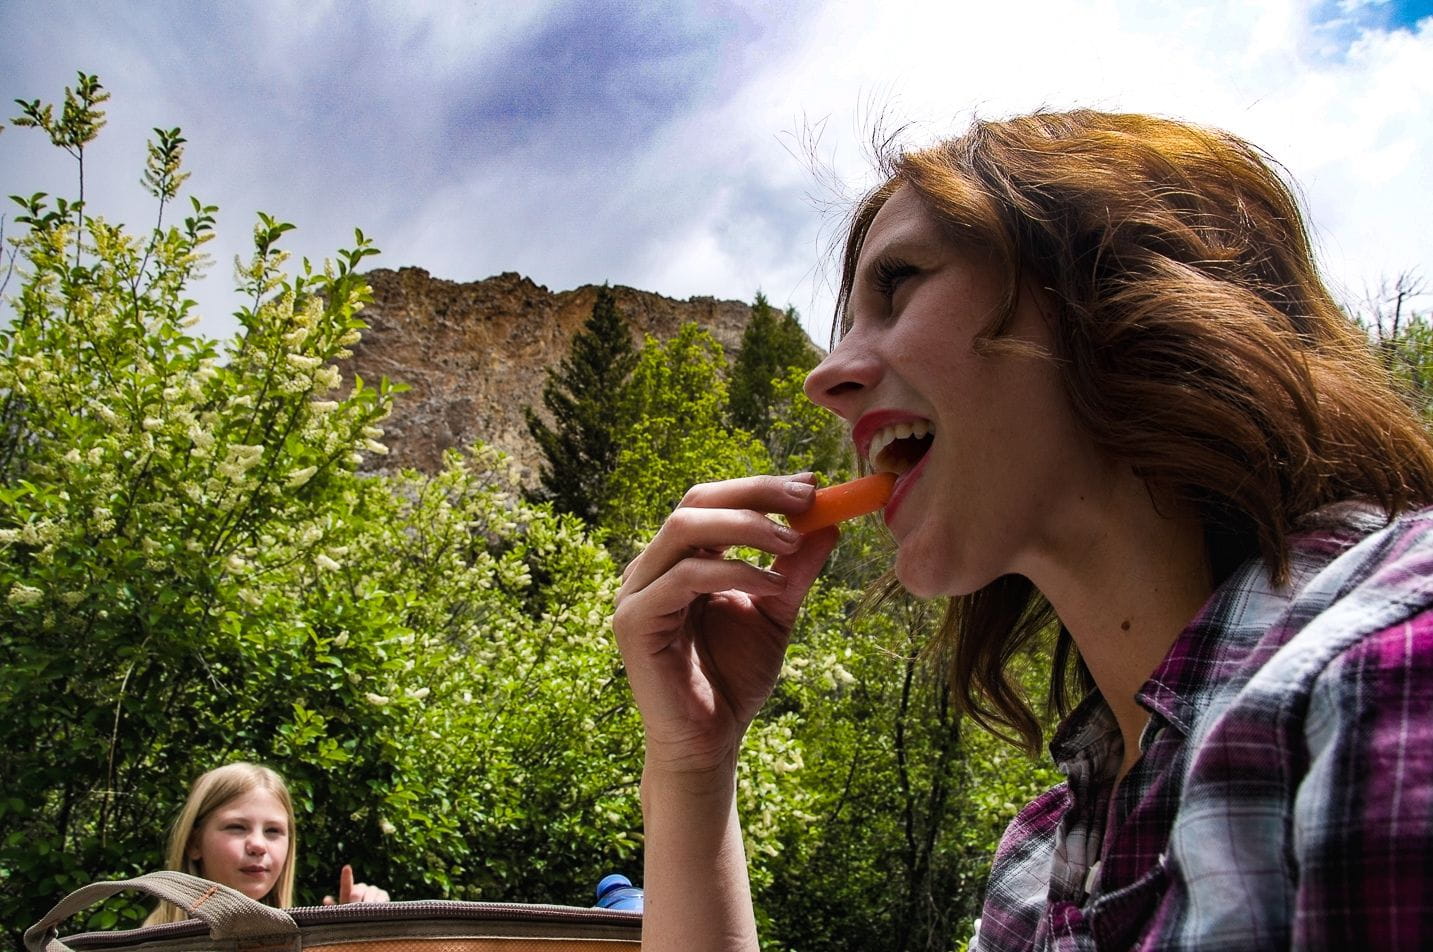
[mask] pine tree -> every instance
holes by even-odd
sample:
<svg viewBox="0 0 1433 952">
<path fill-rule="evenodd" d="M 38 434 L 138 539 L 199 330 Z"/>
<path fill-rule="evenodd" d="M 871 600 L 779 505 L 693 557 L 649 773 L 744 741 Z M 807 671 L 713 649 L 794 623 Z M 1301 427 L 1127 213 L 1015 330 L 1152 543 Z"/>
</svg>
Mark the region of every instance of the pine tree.
<svg viewBox="0 0 1433 952">
<path fill-rule="evenodd" d="M 775 396 L 775 381 L 785 377 L 792 367 L 807 371 L 817 363 L 818 355 L 799 323 L 794 308 L 779 312 L 773 308 L 762 293 L 758 293 L 733 367 L 730 386 L 729 411 L 732 424 L 765 441 L 772 422 L 772 403 Z"/>
<path fill-rule="evenodd" d="M 541 490 L 533 495 L 590 522 L 594 519 L 618 452 L 614 437 L 622 385 L 637 361 L 626 319 L 619 313 L 610 287 L 599 288 L 591 315 L 572 342 L 568 355 L 556 369 L 549 369 L 542 400 L 552 420 L 551 426 L 530 407 L 525 410 L 526 423 L 544 458 L 540 471 Z"/>
<path fill-rule="evenodd" d="M 700 483 L 773 471 L 764 447 L 743 430 L 730 428 L 727 420 L 729 366 L 721 345 L 709 331 L 690 321 L 682 326 L 675 337 L 662 341 L 648 337 L 625 388 L 615 467 L 599 509 L 598 525 L 609 531 L 608 548 L 622 560 L 636 554 L 632 544 L 650 537 L 691 486 Z"/>
</svg>

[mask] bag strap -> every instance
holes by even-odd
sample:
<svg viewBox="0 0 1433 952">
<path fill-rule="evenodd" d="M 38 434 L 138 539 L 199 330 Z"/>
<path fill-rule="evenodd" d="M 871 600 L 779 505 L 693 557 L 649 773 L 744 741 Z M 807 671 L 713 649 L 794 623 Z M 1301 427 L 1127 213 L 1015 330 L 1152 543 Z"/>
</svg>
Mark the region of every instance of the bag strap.
<svg viewBox="0 0 1433 952">
<path fill-rule="evenodd" d="M 282 910 L 250 899 L 232 888 L 177 871 L 159 871 L 131 879 L 93 883 L 75 890 L 59 902 L 38 922 L 24 933 L 27 952 L 73 952 L 58 937 L 58 926 L 71 916 L 99 900 L 122 891 L 134 889 L 173 903 L 208 925 L 211 938 L 216 941 L 264 938 L 274 940 L 258 944 L 267 948 L 271 945 L 298 951 L 300 947 L 300 931 L 292 917 Z"/>
</svg>

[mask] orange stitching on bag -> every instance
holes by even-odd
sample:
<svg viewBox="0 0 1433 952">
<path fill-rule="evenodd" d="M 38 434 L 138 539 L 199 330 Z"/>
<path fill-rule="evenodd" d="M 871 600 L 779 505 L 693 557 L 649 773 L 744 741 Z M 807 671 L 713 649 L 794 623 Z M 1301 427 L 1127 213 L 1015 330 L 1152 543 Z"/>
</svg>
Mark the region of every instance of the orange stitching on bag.
<svg viewBox="0 0 1433 952">
<path fill-rule="evenodd" d="M 216 884 L 206 891 L 191 907 L 191 911 L 197 910 L 209 899 L 217 894 L 219 888 Z"/>
</svg>

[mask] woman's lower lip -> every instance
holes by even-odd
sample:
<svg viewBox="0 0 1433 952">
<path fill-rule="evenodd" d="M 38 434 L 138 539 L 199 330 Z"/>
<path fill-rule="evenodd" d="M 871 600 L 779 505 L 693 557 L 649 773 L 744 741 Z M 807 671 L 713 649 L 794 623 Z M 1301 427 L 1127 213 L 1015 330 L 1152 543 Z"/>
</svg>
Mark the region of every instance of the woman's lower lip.
<svg viewBox="0 0 1433 952">
<path fill-rule="evenodd" d="M 884 508 L 882 514 L 883 520 L 889 529 L 897 512 L 911 487 L 919 477 L 930 455 L 928 451 L 916 464 L 913 468 L 900 476 L 894 485 L 891 497 Z"/>
</svg>

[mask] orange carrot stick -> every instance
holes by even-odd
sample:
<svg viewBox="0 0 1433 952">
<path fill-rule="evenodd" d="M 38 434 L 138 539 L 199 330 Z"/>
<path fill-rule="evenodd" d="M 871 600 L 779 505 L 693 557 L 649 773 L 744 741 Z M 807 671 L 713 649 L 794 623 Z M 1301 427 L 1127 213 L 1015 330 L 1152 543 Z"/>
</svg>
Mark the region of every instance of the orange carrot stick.
<svg viewBox="0 0 1433 952">
<path fill-rule="evenodd" d="M 812 532 L 839 522 L 877 511 L 889 500 L 896 477 L 894 473 L 882 472 L 817 490 L 809 508 L 804 512 L 788 516 L 787 520 L 791 527 L 804 534 Z"/>
</svg>

